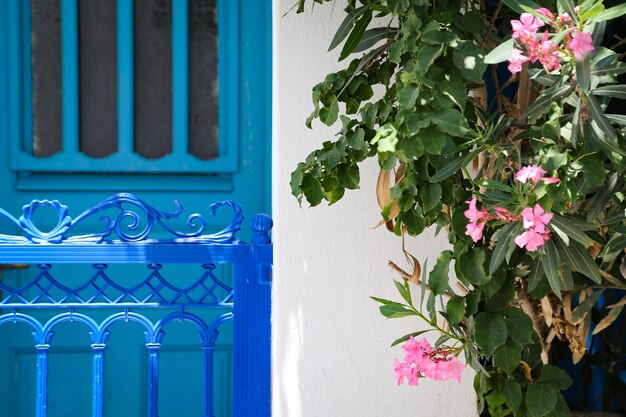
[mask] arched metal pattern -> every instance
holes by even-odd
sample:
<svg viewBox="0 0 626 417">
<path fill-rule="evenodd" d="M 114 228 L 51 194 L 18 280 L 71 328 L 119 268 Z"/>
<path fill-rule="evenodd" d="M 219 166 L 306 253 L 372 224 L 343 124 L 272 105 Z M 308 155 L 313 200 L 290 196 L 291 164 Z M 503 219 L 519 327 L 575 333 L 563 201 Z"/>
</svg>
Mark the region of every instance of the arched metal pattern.
<svg viewBox="0 0 626 417">
<path fill-rule="evenodd" d="M 233 416 L 238 417 L 266 417 L 270 415 L 269 359 L 270 345 L 269 313 L 272 249 L 269 233 L 273 223 L 267 215 L 257 215 L 251 220 L 252 243 L 248 244 L 234 237 L 244 219 L 240 205 L 227 201 L 210 206 L 209 213 L 213 215 L 218 207 L 229 207 L 234 213 L 233 221 L 220 232 L 204 235 L 205 221 L 200 214 L 191 214 L 188 223 L 193 232 L 180 232 L 168 228 L 166 220 L 182 213 L 182 206 L 176 202 L 176 212 L 163 213 L 130 194 L 117 194 L 72 219 L 69 215 L 69 208 L 57 201 L 36 200 L 25 206 L 22 214 L 18 219 L 0 208 L 0 216 L 17 226 L 21 234 L 0 236 L 0 263 L 25 263 L 37 265 L 36 273 L 25 284 L 16 285 L 0 281 L 0 306 L 6 313 L 0 315 L 0 326 L 22 324 L 31 327 L 37 354 L 36 397 L 36 417 L 48 417 L 48 351 L 54 344 L 55 328 L 64 323 L 73 323 L 85 329 L 92 353 L 92 417 L 102 417 L 104 406 L 104 363 L 109 339 L 116 323 L 137 323 L 144 333 L 147 365 L 147 417 L 158 417 L 160 351 L 168 327 L 175 323 L 191 323 L 198 331 L 197 347 L 202 351 L 202 377 L 203 417 L 213 417 L 213 362 L 220 326 L 232 319 L 234 326 Z M 164 273 L 162 267 L 164 263 L 197 264 L 200 270 L 199 277 L 187 285 L 178 285 Z M 75 224 L 105 209 L 118 210 L 116 218 L 104 218 L 103 232 L 86 235 L 72 235 Z M 130 286 L 107 267 L 109 263 L 145 264 L 145 278 Z M 94 270 L 88 279 L 67 284 L 68 278 L 58 279 L 55 264 L 88 264 Z M 58 215 L 58 224 L 50 232 L 42 233 L 33 220 L 33 212 L 41 206 L 53 207 Z M 224 282 L 215 272 L 216 264 L 232 264 L 232 284 Z M 149 239 L 154 224 L 174 237 L 163 239 Z M 105 319 L 97 319 L 89 313 L 107 311 Z M 218 309 L 209 319 L 197 312 Z M 132 211 L 125 208 L 129 203 L 139 210 Z M 48 312 L 46 321 L 41 321 L 42 311 Z M 150 311 L 161 312 L 156 320 Z"/>
</svg>

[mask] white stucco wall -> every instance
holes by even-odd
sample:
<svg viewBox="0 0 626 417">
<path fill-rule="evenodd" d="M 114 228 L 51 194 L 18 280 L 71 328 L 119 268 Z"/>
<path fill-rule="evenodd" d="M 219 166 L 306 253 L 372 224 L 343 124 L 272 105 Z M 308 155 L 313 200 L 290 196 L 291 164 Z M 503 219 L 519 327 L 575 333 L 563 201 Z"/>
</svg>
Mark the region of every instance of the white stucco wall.
<svg viewBox="0 0 626 417">
<path fill-rule="evenodd" d="M 380 220 L 374 192 L 377 173 L 376 160 L 368 161 L 361 169 L 362 189 L 349 193 L 333 207 L 300 208 L 290 193 L 289 180 L 291 171 L 315 146 L 332 137 L 338 128 L 327 128 L 317 121 L 311 131 L 303 123 L 312 109 L 310 89 L 327 73 L 339 69 L 335 54 L 325 52 L 342 17 L 339 1 L 333 14 L 333 4 L 315 7 L 315 11 L 296 16 L 294 11 L 282 17 L 296 0 L 274 0 L 273 201 L 275 256 L 273 299 L 273 417 L 377 417 L 381 416 L 471 417 L 476 415 L 471 370 L 464 371 L 462 383 L 423 380 L 419 388 L 395 385 L 392 369 L 393 359 L 402 355 L 400 347 L 390 349 L 389 344 L 397 337 L 420 328 L 422 323 L 412 319 L 387 320 L 378 313 L 377 306 L 368 296 L 374 295 L 389 298 L 397 297 L 392 281 L 396 276 L 387 266 L 388 258 L 402 263 L 401 240 L 382 229 L 370 230 Z M 429 258 L 432 266 L 437 255 L 446 243 L 446 237 L 427 234 L 408 243 L 420 261 Z"/>
</svg>

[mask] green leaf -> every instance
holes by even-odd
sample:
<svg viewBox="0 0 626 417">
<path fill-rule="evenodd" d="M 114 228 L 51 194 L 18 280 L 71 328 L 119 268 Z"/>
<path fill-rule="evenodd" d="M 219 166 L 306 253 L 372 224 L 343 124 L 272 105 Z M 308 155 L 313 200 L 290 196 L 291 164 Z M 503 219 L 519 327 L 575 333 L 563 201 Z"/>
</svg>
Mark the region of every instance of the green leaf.
<svg viewBox="0 0 626 417">
<path fill-rule="evenodd" d="M 417 315 L 416 313 L 410 309 L 404 306 L 400 306 L 396 305 L 387 304 L 379 307 L 380 313 L 384 316 L 388 318 L 398 318 Z"/>
<path fill-rule="evenodd" d="M 525 401 L 525 402 L 529 412 L 532 417 L 541 417 L 545 416 L 552 411 L 555 407 L 557 399 L 558 391 L 549 384 L 538 383 L 537 382 L 528 384 Z"/>
<path fill-rule="evenodd" d="M 434 344 L 434 347 L 438 347 L 440 346 L 450 339 L 450 336 L 444 334 L 437 339 Z"/>
<path fill-rule="evenodd" d="M 447 250 L 441 253 L 437 260 L 437 262 L 434 267 L 429 276 L 429 280 L 428 282 L 433 295 L 441 295 L 445 293 L 449 286 L 449 267 L 453 254 L 451 251 Z"/>
<path fill-rule="evenodd" d="M 444 132 L 453 136 L 459 137 L 465 135 L 469 130 L 466 119 L 457 109 L 447 109 L 433 115 L 431 122 L 440 128 Z"/>
<path fill-rule="evenodd" d="M 576 59 L 576 79 L 579 85 L 583 91 L 588 92 L 590 87 L 591 81 L 591 61 L 590 54 L 585 54 L 582 60 Z"/>
<path fill-rule="evenodd" d="M 356 165 L 340 164 L 337 169 L 337 178 L 340 185 L 345 188 L 350 189 L 358 189 L 360 181 L 360 175 L 358 166 Z"/>
<path fill-rule="evenodd" d="M 512 10 L 519 14 L 527 12 L 527 8 L 533 9 L 537 9 L 541 7 L 536 3 L 530 0 L 504 0 L 504 3 Z M 526 6 L 526 8 L 522 8 L 521 6 Z"/>
<path fill-rule="evenodd" d="M 594 17 L 589 22 L 595 22 L 606 21 L 614 19 L 626 14 L 626 3 L 622 3 L 621 5 L 615 6 L 605 10 Z"/>
<path fill-rule="evenodd" d="M 409 83 L 400 90 L 398 94 L 398 102 L 401 107 L 411 109 L 415 107 L 415 103 L 418 97 L 420 92 L 420 88 L 417 84 L 413 83 Z"/>
<path fill-rule="evenodd" d="M 588 187 L 593 188 L 601 186 L 605 182 L 606 178 L 606 171 L 603 162 L 597 159 L 592 157 L 588 157 L 581 160 L 583 167 L 583 173 L 586 184 Z"/>
<path fill-rule="evenodd" d="M 372 12 L 368 10 L 365 14 L 363 14 L 356 23 L 344 45 L 340 54 L 339 61 L 341 61 L 350 55 L 356 47 L 361 41 L 363 37 L 364 33 L 372 18 Z"/>
<path fill-rule="evenodd" d="M 597 283 L 601 283 L 602 279 L 598 266 L 587 250 L 575 242 L 572 242 L 569 247 L 577 271 L 582 274 L 591 279 Z"/>
<path fill-rule="evenodd" d="M 462 278 L 471 283 L 477 285 L 485 285 L 492 277 L 485 275 L 484 264 L 486 257 L 485 252 L 479 248 L 475 248 L 475 249 L 462 253 L 457 261 L 457 273 L 462 276 Z"/>
<path fill-rule="evenodd" d="M 542 93 L 527 109 L 524 117 L 531 117 L 538 116 L 546 112 L 553 102 L 557 102 L 569 95 L 573 90 L 573 86 L 567 85 L 560 86 L 556 85 L 551 87 Z"/>
<path fill-rule="evenodd" d="M 616 234 L 611 237 L 602 251 L 599 256 L 601 257 L 606 261 L 612 260 L 616 254 L 620 253 L 626 246 L 626 235 L 620 234 Z"/>
<path fill-rule="evenodd" d="M 430 126 L 420 131 L 419 136 L 425 149 L 428 153 L 436 155 L 440 155 L 446 144 L 448 140 L 448 136 L 444 133 L 443 133 L 438 129 Z"/>
<path fill-rule="evenodd" d="M 418 52 L 416 56 L 417 65 L 420 71 L 425 74 L 436 59 L 442 54 L 443 50 L 443 46 L 439 45 L 424 45 Z"/>
<path fill-rule="evenodd" d="M 597 96 L 604 96 L 620 98 L 622 99 L 626 99 L 626 85 L 608 85 L 600 87 L 593 90 L 592 93 Z"/>
<path fill-rule="evenodd" d="M 559 298 L 561 298 L 561 281 L 559 273 L 559 265 L 560 265 L 558 253 L 552 240 L 548 240 L 544 246 L 545 247 L 545 251 L 539 255 L 541 262 L 551 288 L 555 295 Z"/>
<path fill-rule="evenodd" d="M 339 112 L 339 106 L 338 102 L 336 98 L 334 98 L 331 103 L 330 107 L 324 107 L 320 109 L 319 114 L 319 118 L 322 122 L 328 126 L 332 125 L 337 121 Z"/>
<path fill-rule="evenodd" d="M 554 388 L 560 390 L 564 390 L 570 387 L 572 383 L 572 380 L 568 373 L 558 367 L 549 364 L 547 365 L 543 365 L 541 369 L 541 374 L 538 380 L 539 382 L 548 383 L 554 386 Z"/>
<path fill-rule="evenodd" d="M 557 394 L 557 400 L 555 408 L 546 416 L 549 417 L 570 417 L 571 413 L 569 407 L 567 403 L 561 394 Z"/>
<path fill-rule="evenodd" d="M 370 298 L 375 301 L 385 305 L 389 305 L 404 306 L 404 304 L 389 300 L 377 297 L 375 297 L 371 296 Z"/>
<path fill-rule="evenodd" d="M 573 223 L 566 218 L 555 213 L 547 226 L 555 225 L 569 237 L 581 243 L 586 247 L 589 247 L 594 241 L 589 237 Z"/>
<path fill-rule="evenodd" d="M 435 45 L 441 45 L 450 43 L 456 40 L 457 36 L 452 31 L 440 28 L 439 23 L 433 21 L 431 24 L 425 26 L 422 34 L 421 41 L 428 44 Z"/>
<path fill-rule="evenodd" d="M 305 174 L 302 179 L 301 188 L 304 195 L 307 200 L 312 207 L 316 206 L 320 204 L 324 197 L 324 193 L 321 184 L 318 179 L 314 177 L 310 174 Z"/>
<path fill-rule="evenodd" d="M 484 57 L 484 64 L 497 64 L 506 61 L 511 58 L 514 46 L 514 39 L 509 39 L 499 45 L 490 52 Z"/>
<path fill-rule="evenodd" d="M 353 53 L 362 52 L 366 51 L 372 47 L 377 43 L 382 40 L 388 38 L 393 32 L 389 28 L 385 27 L 375 28 L 369 29 L 365 31 L 360 42 L 353 51 Z"/>
<path fill-rule="evenodd" d="M 411 295 L 410 293 L 410 289 L 408 285 L 408 282 L 402 283 L 394 280 L 394 283 L 398 291 L 401 296 L 408 304 L 408 305 L 412 305 Z"/>
<path fill-rule="evenodd" d="M 446 308 L 446 312 L 450 325 L 454 325 L 460 323 L 464 317 L 465 311 L 465 298 L 457 295 L 451 297 L 447 304 Z"/>
<path fill-rule="evenodd" d="M 459 46 L 454 50 L 453 57 L 453 62 L 460 70 L 462 77 L 470 81 L 482 80 L 482 77 L 487 67 L 484 61 L 485 57 L 485 51 L 470 41 L 459 43 Z"/>
<path fill-rule="evenodd" d="M 608 66 L 599 68 L 595 68 L 591 70 L 591 75 L 595 76 L 599 76 L 610 75 L 615 76 L 626 72 L 626 64 L 621 62 Z"/>
<path fill-rule="evenodd" d="M 498 390 L 501 394 L 504 399 L 507 406 L 515 413 L 519 408 L 521 404 L 522 400 L 522 395 L 521 386 L 516 380 L 512 379 L 507 381 L 506 377 L 499 377 L 498 380 Z"/>
<path fill-rule="evenodd" d="M 492 356 L 496 348 L 504 344 L 507 339 L 507 327 L 502 315 L 490 313 L 482 312 L 476 315 L 474 336 L 477 343 L 482 349 L 487 357 Z"/>
<path fill-rule="evenodd" d="M 499 239 L 493 251 L 489 266 L 489 274 L 491 275 L 497 270 L 504 260 L 507 253 L 512 243 L 515 236 L 514 231 L 518 226 L 518 223 L 514 222 L 504 227 Z"/>
<path fill-rule="evenodd" d="M 572 311 L 571 322 L 573 323 L 577 323 L 584 319 L 586 315 L 590 313 L 591 310 L 596 303 L 598 299 L 602 294 L 603 290 L 599 290 L 594 292 L 590 295 Z"/>
<path fill-rule="evenodd" d="M 368 5 L 356 9 L 351 13 L 346 16 L 337 30 L 329 46 L 328 51 L 332 50 L 336 47 L 347 37 L 354 25 L 354 22 L 366 11 L 372 6 Z"/>
<path fill-rule="evenodd" d="M 530 270 L 530 274 L 528 276 L 528 290 L 531 292 L 538 287 L 540 282 L 544 276 L 544 271 L 541 263 L 538 259 L 534 261 L 532 266 Z"/>
<path fill-rule="evenodd" d="M 393 347 L 408 340 L 411 336 L 415 337 L 423 334 L 433 330 L 434 329 L 428 329 L 426 330 L 418 331 L 408 334 L 397 339 L 391 344 L 391 347 Z"/>
<path fill-rule="evenodd" d="M 608 179 L 600 191 L 596 192 L 592 199 L 587 204 L 585 208 L 587 215 L 586 219 L 588 223 L 591 223 L 598 218 L 601 212 L 605 209 L 606 205 L 612 198 L 617 188 L 618 184 L 621 184 L 621 178 L 619 177 L 617 172 L 614 172 Z"/>
<path fill-rule="evenodd" d="M 530 317 L 519 308 L 510 307 L 505 311 L 507 328 L 509 336 L 516 342 L 522 344 L 527 344 L 532 343 L 532 336 L 534 331 Z"/>
<path fill-rule="evenodd" d="M 452 161 L 445 165 L 440 169 L 430 178 L 430 182 L 434 183 L 442 181 L 446 179 L 452 175 L 458 172 L 470 162 L 476 155 L 482 151 L 482 148 L 476 149 L 466 156 L 460 157 Z"/>
<path fill-rule="evenodd" d="M 400 14 L 405 12 L 408 8 L 410 4 L 410 0 L 387 0 L 387 5 L 390 11 L 395 14 Z"/>
<path fill-rule="evenodd" d="M 423 208 L 424 212 L 428 212 L 437 206 L 441 202 L 442 192 L 442 188 L 440 184 L 436 183 L 432 183 L 430 184 L 426 184 L 420 191 L 420 196 L 423 203 Z"/>
<path fill-rule="evenodd" d="M 596 135 L 596 139 L 599 145 L 609 151 L 618 153 L 620 155 L 625 156 L 626 154 L 619 146 L 616 132 L 608 119 L 606 118 L 600 105 L 594 97 L 590 95 L 586 95 L 586 96 L 591 124 L 592 129 Z"/>
<path fill-rule="evenodd" d="M 520 363 L 522 346 L 511 339 L 508 339 L 505 343 L 494 350 L 494 364 L 498 367 L 504 370 L 510 376 Z"/>
</svg>

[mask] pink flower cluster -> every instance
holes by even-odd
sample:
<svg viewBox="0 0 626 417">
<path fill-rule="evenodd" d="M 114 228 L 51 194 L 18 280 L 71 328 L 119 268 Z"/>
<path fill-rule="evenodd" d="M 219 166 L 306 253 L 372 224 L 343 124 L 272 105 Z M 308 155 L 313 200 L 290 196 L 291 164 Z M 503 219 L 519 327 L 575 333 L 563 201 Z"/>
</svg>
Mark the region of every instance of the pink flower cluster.
<svg viewBox="0 0 626 417">
<path fill-rule="evenodd" d="M 548 172 L 537 165 L 529 165 L 521 168 L 515 175 L 515 179 L 524 185 L 527 181 L 531 181 L 535 183 L 542 181 L 551 184 L 557 183 L 561 180 L 555 177 L 544 177 L 542 176 Z"/>
<path fill-rule="evenodd" d="M 527 207 L 522 212 L 522 221 L 525 231 L 514 239 L 515 243 L 521 248 L 525 248 L 529 251 L 535 251 L 549 239 L 550 235 L 550 230 L 545 227 L 553 217 L 553 213 L 546 213 L 540 205 L 536 204 L 534 208 Z"/>
<path fill-rule="evenodd" d="M 524 232 L 516 237 L 514 241 L 520 248 L 524 248 L 529 251 L 535 251 L 547 241 L 550 237 L 550 230 L 545 227 L 554 215 L 550 213 L 546 213 L 540 205 L 536 204 L 533 208 L 527 207 L 522 210 L 521 216 L 512 214 L 504 208 L 497 206 L 494 209 L 496 214 L 490 214 L 484 206 L 480 211 L 476 206 L 478 200 L 474 197 L 466 202 L 470 206 L 463 214 L 469 221 L 467 225 L 465 234 L 471 237 L 476 244 L 482 237 L 484 227 L 488 221 L 496 219 L 510 222 L 522 220 L 522 224 L 524 228 Z M 553 177 L 543 177 L 548 172 L 537 165 L 530 165 L 522 168 L 515 175 L 515 179 L 523 185 L 529 181 L 534 183 L 532 188 L 534 188 L 539 181 L 543 181 L 549 184 L 559 183 L 560 179 Z"/>
<path fill-rule="evenodd" d="M 590 33 L 582 32 L 573 28 L 575 24 L 570 15 L 566 12 L 559 16 L 555 16 L 552 12 L 544 8 L 534 10 L 539 14 L 547 18 L 550 26 L 558 32 L 565 30 L 571 30 L 564 39 L 564 45 L 555 44 L 550 38 L 550 33 L 546 30 L 539 38 L 538 34 L 539 28 L 544 27 L 545 23 L 539 18 L 529 13 L 522 13 L 519 20 L 511 20 L 511 26 L 513 30 L 512 37 L 522 49 L 514 48 L 508 66 L 510 72 L 514 74 L 520 72 L 524 63 L 529 61 L 533 63 L 539 61 L 547 71 L 558 70 L 560 66 L 559 57 L 560 52 L 573 55 L 579 60 L 583 58 L 584 54 L 594 50 Z"/>
<path fill-rule="evenodd" d="M 484 226 L 490 220 L 498 219 L 511 221 L 513 219 L 509 211 L 502 207 L 496 206 L 494 209 L 496 213 L 495 215 L 488 212 L 484 206 L 480 211 L 476 207 L 477 200 L 475 196 L 470 200 L 466 201 L 470 208 L 464 212 L 464 216 L 470 221 L 466 226 L 466 235 L 470 236 L 475 243 L 479 241 L 482 237 Z"/>
<path fill-rule="evenodd" d="M 461 371 L 466 367 L 456 357 L 444 348 L 433 348 L 426 339 L 416 340 L 412 336 L 401 346 L 405 351 L 405 358 L 403 363 L 396 359 L 394 363 L 394 372 L 398 385 L 403 384 L 405 377 L 410 385 L 417 386 L 419 378 L 427 377 L 439 381 L 444 381 L 450 379 L 460 382 Z"/>
</svg>

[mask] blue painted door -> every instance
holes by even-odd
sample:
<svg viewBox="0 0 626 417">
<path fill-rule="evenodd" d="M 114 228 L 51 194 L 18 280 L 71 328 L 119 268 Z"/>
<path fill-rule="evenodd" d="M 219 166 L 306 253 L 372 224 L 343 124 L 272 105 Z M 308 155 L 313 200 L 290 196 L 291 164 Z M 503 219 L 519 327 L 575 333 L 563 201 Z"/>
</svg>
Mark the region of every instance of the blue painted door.
<svg viewBox="0 0 626 417">
<path fill-rule="evenodd" d="M 118 191 L 131 191 L 155 206 L 167 207 L 174 198 L 185 202 L 185 213 L 207 212 L 209 203 L 229 198 L 241 203 L 247 213 L 270 212 L 271 28 L 271 0 L 4 0 L 0 2 L 0 153 L 0 206 L 18 215 L 21 203 L 35 199 L 59 199 L 77 211 Z M 90 414 L 90 349 L 87 335 L 69 325 L 58 332 L 50 362 L 50 417 L 73 417 Z M 162 393 L 159 403 L 160 417 L 201 415 L 200 404 L 197 334 L 183 325 L 169 331 L 162 355 Z M 108 354 L 117 365 L 105 374 L 105 415 L 131 417 L 146 415 L 144 341 L 138 329 L 130 326 L 116 330 Z M 24 328 L 0 327 L 0 415 L 10 417 L 32 416 L 34 411 L 35 353 L 32 338 Z M 216 385 L 216 417 L 230 414 L 230 347 L 233 331 L 226 326 L 220 336 L 224 341 L 216 351 L 216 367 L 221 383 Z M 31 269 L 3 270 L 1 280 L 18 283 L 33 274 Z M 42 231 L 57 221 L 44 214 L 38 219 Z M 58 275 L 79 276 L 79 269 L 56 268 Z M 170 224 L 181 230 L 188 226 L 182 216 Z M 141 274 L 146 272 L 128 269 L 119 274 Z M 0 224 L 0 232 L 11 232 L 6 224 Z M 220 276 L 227 277 L 230 271 L 224 267 Z M 194 272 L 177 269 L 180 276 Z"/>
</svg>

